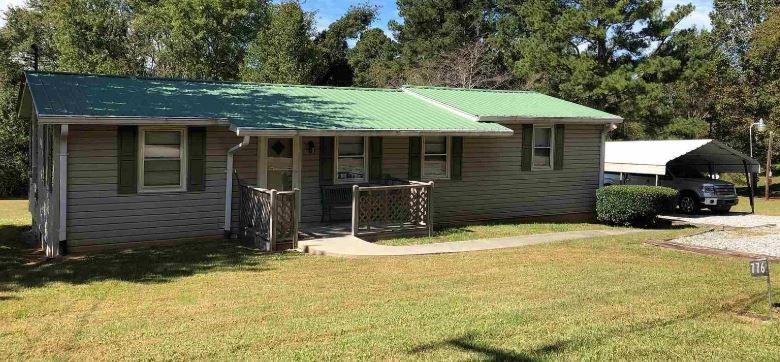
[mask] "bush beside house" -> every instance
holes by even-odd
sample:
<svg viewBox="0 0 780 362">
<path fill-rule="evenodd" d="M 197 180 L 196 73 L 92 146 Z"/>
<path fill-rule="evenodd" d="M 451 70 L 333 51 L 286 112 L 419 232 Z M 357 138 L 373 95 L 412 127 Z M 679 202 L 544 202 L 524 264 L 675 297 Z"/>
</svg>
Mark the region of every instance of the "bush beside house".
<svg viewBox="0 0 780 362">
<path fill-rule="evenodd" d="M 673 210 L 676 204 L 678 192 L 671 188 L 655 186 L 621 185 L 614 185 L 601 188 L 597 190 L 596 205 L 597 220 L 606 224 L 632 226 L 648 226 L 656 223 L 658 215 Z"/>
</svg>

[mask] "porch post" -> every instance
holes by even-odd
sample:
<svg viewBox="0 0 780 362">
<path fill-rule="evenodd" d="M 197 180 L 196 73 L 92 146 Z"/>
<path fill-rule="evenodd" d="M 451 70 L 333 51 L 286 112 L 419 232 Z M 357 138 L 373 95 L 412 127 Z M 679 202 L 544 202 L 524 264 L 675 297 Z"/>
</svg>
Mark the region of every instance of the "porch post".
<svg viewBox="0 0 780 362">
<path fill-rule="evenodd" d="M 276 210 L 276 202 L 277 190 L 273 189 L 270 192 L 269 229 L 269 233 L 270 251 L 275 250 L 276 244 L 276 217 L 277 219 Z"/>
<path fill-rule="evenodd" d="M 352 191 L 353 189 L 352 212 L 352 236 L 358 236 L 359 210 L 359 192 L 360 187 L 357 185 L 353 185 Z"/>
<path fill-rule="evenodd" d="M 297 249 L 298 245 L 298 238 L 299 222 L 301 213 L 300 206 L 301 191 L 300 188 L 294 188 L 294 206 L 295 208 L 293 224 L 293 249 Z"/>
<path fill-rule="evenodd" d="M 426 223 L 428 224 L 428 232 L 430 238 L 432 236 L 433 226 L 433 194 L 434 182 L 430 180 L 430 183 L 428 195 L 428 215 Z"/>
</svg>

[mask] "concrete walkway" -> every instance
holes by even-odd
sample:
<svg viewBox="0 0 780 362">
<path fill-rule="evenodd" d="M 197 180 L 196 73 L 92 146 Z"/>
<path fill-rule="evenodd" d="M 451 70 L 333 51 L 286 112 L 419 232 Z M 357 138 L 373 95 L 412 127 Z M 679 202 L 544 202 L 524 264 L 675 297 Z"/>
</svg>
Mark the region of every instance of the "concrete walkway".
<svg viewBox="0 0 780 362">
<path fill-rule="evenodd" d="M 625 230 L 591 230 L 540 234 L 502 238 L 486 239 L 403 246 L 392 246 L 380 245 L 368 242 L 353 236 L 345 236 L 299 241 L 299 250 L 314 255 L 345 256 L 381 256 L 414 255 L 449 253 L 518 247 L 560 241 L 605 236 L 620 235 L 638 232 L 643 230 L 623 229 Z"/>
</svg>

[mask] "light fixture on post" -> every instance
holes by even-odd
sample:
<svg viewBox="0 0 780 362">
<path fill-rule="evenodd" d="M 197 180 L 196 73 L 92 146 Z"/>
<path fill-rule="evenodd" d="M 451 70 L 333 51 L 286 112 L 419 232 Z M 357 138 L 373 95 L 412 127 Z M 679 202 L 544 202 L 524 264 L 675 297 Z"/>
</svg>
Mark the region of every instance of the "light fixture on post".
<svg viewBox="0 0 780 362">
<path fill-rule="evenodd" d="M 757 132 L 762 132 L 766 130 L 766 124 L 762 117 L 761 119 L 757 121 L 752 123 L 751 124 L 749 128 L 749 133 L 750 139 L 749 141 L 750 157 L 753 158 L 753 127 L 756 127 Z"/>
<path fill-rule="evenodd" d="M 307 150 L 308 154 L 313 154 L 315 151 L 315 144 L 313 141 L 309 141 L 308 143 L 307 141 Z"/>
</svg>

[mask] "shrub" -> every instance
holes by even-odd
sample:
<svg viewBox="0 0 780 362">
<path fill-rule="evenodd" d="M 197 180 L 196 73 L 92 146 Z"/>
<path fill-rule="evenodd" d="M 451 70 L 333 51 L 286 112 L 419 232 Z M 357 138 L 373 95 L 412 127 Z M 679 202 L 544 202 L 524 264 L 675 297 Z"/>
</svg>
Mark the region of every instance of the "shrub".
<svg viewBox="0 0 780 362">
<path fill-rule="evenodd" d="M 607 224 L 631 226 L 648 226 L 656 223 L 658 214 L 673 211 L 676 204 L 678 192 L 671 188 L 655 186 L 621 185 L 614 185 L 601 188 L 597 190 L 596 212 L 598 220 Z"/>
</svg>

